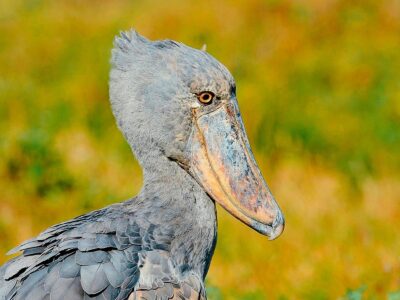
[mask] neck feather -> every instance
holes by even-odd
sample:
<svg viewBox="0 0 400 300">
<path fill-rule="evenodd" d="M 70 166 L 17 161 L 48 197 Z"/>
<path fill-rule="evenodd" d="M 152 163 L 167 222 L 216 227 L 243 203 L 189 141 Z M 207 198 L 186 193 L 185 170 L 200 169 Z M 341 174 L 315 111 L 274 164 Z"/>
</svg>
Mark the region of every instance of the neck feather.
<svg viewBox="0 0 400 300">
<path fill-rule="evenodd" d="M 142 190 L 138 197 L 145 209 L 149 210 L 150 219 L 154 218 L 154 222 L 158 222 L 167 228 L 171 228 L 174 233 L 173 241 L 171 241 L 171 254 L 177 266 L 182 268 L 181 272 L 193 271 L 197 272 L 200 276 L 205 277 L 208 269 L 215 246 L 217 225 L 215 205 L 214 201 L 209 197 L 198 183 L 183 169 L 175 162 L 168 159 L 165 157 L 161 156 L 153 160 L 154 163 L 147 163 L 144 167 L 144 185 Z"/>
</svg>

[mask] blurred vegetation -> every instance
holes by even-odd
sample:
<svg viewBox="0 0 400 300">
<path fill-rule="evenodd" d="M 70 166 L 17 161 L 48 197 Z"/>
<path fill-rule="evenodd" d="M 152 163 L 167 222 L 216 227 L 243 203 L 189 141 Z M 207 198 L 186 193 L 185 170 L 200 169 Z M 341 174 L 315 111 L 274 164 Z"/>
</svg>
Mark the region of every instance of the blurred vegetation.
<svg viewBox="0 0 400 300">
<path fill-rule="evenodd" d="M 287 227 L 282 237 L 272 243 L 219 210 L 219 240 L 208 278 L 210 299 L 399 299 L 400 281 L 400 184 L 400 1 L 297 0 L 145 1 L 109 0 L 87 1 L 2 0 L 0 4 L 0 238 L 1 262 L 5 261 L 7 250 L 51 225 L 96 208 L 131 197 L 141 188 L 141 172 L 115 125 L 108 103 L 108 69 L 113 37 L 120 30 L 134 27 L 150 39 L 171 38 L 199 48 L 205 42 L 209 52 L 226 64 L 236 78 L 240 105 L 248 134 L 264 174 L 286 215 Z"/>
</svg>

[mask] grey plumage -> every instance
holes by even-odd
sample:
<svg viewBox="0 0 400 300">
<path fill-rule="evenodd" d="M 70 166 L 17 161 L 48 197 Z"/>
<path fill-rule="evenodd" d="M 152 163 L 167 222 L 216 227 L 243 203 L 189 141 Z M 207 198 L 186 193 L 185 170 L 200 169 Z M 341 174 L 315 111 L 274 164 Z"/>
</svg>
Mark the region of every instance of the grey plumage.
<svg viewBox="0 0 400 300">
<path fill-rule="evenodd" d="M 234 80 L 226 68 L 205 51 L 197 50 L 170 40 L 152 42 L 130 30 L 116 37 L 112 54 L 110 80 L 110 101 L 117 123 L 142 167 L 144 176 L 144 185 L 138 196 L 131 199 L 50 227 L 38 236 L 13 249 L 9 253 L 21 252 L 20 256 L 13 259 L 0 268 L 0 300 L 19 299 L 160 299 L 205 299 L 204 279 L 207 273 L 216 242 L 216 218 L 215 203 L 193 172 L 188 171 L 193 155 L 188 155 L 188 144 L 194 132 L 194 110 L 200 107 L 196 94 L 205 91 L 211 91 L 218 96 L 215 105 L 204 108 L 210 114 L 223 104 L 232 105 L 237 110 L 235 116 L 241 123 L 236 101 Z M 261 228 L 260 221 L 254 221 L 254 228 Z M 273 206 L 273 214 L 277 206 Z"/>
<path fill-rule="evenodd" d="M 167 229 L 167 238 L 162 234 L 162 230 L 155 229 L 162 224 L 153 219 L 141 221 L 141 228 L 136 223 L 136 218 L 146 211 L 146 207 L 140 208 L 140 204 L 145 202 L 134 199 L 78 218 L 66 223 L 51 228 L 43 233 L 36 240 L 29 242 L 36 248 L 38 244 L 47 246 L 41 255 L 24 255 L 29 249 L 29 243 L 22 245 L 23 254 L 1 268 L 2 282 L 1 294 L 2 299 L 42 299 L 64 299 L 65 292 L 72 293 L 76 299 L 82 299 L 84 294 L 90 299 L 101 299 L 101 294 L 107 299 L 126 299 L 133 290 L 139 279 L 141 266 L 146 264 L 147 255 L 138 256 L 145 251 L 151 258 L 153 250 L 165 253 L 172 248 L 165 246 L 157 246 L 166 239 L 170 240 L 174 235 Z M 178 284 L 179 280 L 175 271 L 164 266 L 165 261 L 153 261 L 155 271 L 163 270 L 167 272 L 153 275 L 146 274 L 159 282 L 167 280 L 174 281 Z M 151 289 L 153 285 L 146 285 L 145 289 Z M 155 238 L 155 234 L 160 237 L 160 242 Z M 115 298 L 108 298 L 111 294 Z M 106 222 L 108 219 L 115 222 Z"/>
</svg>

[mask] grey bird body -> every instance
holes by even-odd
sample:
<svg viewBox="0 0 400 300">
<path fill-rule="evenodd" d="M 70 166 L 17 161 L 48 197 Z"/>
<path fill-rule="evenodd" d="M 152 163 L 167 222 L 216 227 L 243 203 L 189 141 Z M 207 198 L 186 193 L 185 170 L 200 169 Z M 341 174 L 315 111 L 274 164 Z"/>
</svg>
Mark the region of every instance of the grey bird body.
<svg viewBox="0 0 400 300">
<path fill-rule="evenodd" d="M 186 175 L 180 174 L 182 170 L 169 161 L 169 170 L 176 173 L 161 174 L 134 199 L 96 211 L 50 228 L 36 238 L 21 245 L 15 251 L 22 250 L 23 254 L 1 269 L 0 274 L 7 281 L 2 283 L 1 296 L 5 299 L 84 299 L 127 299 L 136 286 L 137 290 L 153 290 L 158 299 L 170 299 L 173 295 L 174 285 L 187 286 L 181 295 L 190 296 L 188 291 L 204 295 L 203 281 L 210 262 L 216 239 L 215 205 L 193 179 Z M 198 213 L 197 225 L 193 223 L 193 213 Z M 169 185 L 156 183 L 165 181 L 167 175 Z M 183 180 L 177 182 L 176 177 Z"/>
<path fill-rule="evenodd" d="M 118 125 L 143 168 L 144 184 L 140 194 L 134 198 L 76 218 L 49 228 L 38 236 L 13 249 L 11 253 L 21 252 L 20 256 L 13 259 L 0 268 L 0 299 L 205 299 L 204 279 L 207 273 L 216 243 L 217 225 L 215 205 L 216 200 L 233 215 L 256 230 L 274 239 L 283 231 L 283 218 L 252 157 L 236 102 L 234 81 L 227 69 L 208 54 L 172 41 L 149 41 L 132 31 L 115 38 L 110 79 L 110 99 Z M 203 90 L 215 95 L 214 103 L 201 104 L 198 100 Z M 214 126 L 220 130 L 209 130 L 209 126 Z"/>
</svg>

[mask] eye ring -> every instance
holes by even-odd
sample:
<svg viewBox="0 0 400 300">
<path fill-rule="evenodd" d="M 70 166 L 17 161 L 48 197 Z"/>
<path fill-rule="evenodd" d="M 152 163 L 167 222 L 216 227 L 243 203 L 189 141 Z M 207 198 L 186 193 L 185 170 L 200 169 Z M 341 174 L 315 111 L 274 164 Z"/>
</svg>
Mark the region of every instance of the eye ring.
<svg viewBox="0 0 400 300">
<path fill-rule="evenodd" d="M 215 97 L 215 94 L 209 91 L 205 91 L 198 94 L 197 95 L 198 101 L 205 105 L 207 105 L 211 104 Z"/>
</svg>

